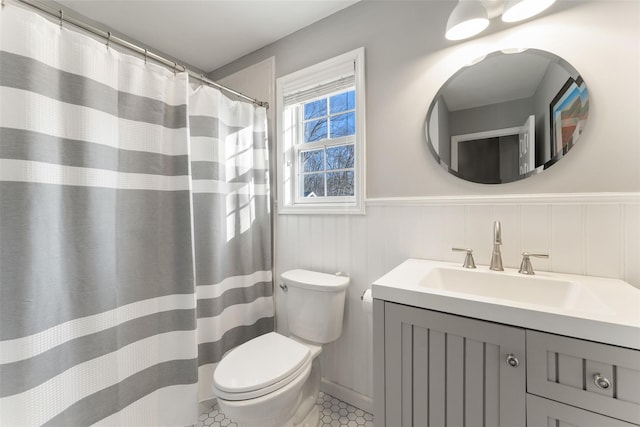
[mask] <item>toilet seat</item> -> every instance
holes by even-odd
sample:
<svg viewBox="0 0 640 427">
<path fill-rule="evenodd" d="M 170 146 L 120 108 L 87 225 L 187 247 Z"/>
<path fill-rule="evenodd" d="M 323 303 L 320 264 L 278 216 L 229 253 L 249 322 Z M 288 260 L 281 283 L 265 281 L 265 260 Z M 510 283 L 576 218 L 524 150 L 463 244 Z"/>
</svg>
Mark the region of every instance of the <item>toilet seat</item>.
<svg viewBox="0 0 640 427">
<path fill-rule="evenodd" d="M 285 386 L 309 369 L 312 359 L 311 351 L 307 346 L 275 332 L 271 332 L 253 339 L 237 347 L 226 355 L 220 362 L 214 372 L 214 392 L 219 398 L 229 400 L 244 400 L 256 398 L 268 394 Z"/>
</svg>

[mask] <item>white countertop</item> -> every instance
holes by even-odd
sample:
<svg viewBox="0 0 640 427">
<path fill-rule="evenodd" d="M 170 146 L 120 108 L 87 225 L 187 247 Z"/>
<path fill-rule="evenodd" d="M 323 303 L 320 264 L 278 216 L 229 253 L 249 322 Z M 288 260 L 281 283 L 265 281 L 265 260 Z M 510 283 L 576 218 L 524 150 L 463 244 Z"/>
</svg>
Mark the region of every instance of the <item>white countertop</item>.
<svg viewBox="0 0 640 427">
<path fill-rule="evenodd" d="M 514 269 L 507 268 L 502 272 L 490 271 L 487 266 L 480 266 L 475 270 L 464 269 L 456 263 L 416 259 L 409 259 L 372 283 L 372 298 L 423 308 L 568 336 L 640 350 L 640 290 L 621 280 L 615 279 L 536 271 L 536 276 L 522 276 Z M 425 275 L 438 268 L 463 271 L 468 276 L 474 272 L 481 273 L 478 277 L 491 278 L 494 274 L 502 282 L 509 276 L 520 282 L 526 277 L 567 281 L 577 284 L 601 304 L 602 310 L 591 310 L 582 306 L 566 306 L 527 302 L 526 294 L 518 301 L 435 288 L 424 284 Z"/>
</svg>

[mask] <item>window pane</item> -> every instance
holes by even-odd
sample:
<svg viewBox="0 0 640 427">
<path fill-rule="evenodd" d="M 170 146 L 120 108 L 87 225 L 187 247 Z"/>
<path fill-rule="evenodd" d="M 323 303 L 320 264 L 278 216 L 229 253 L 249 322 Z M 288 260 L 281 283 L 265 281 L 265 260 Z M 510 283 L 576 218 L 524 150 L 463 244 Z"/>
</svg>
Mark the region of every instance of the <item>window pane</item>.
<svg viewBox="0 0 640 427">
<path fill-rule="evenodd" d="M 321 150 L 315 150 L 311 151 L 301 152 L 301 158 L 302 168 L 301 168 L 303 172 L 307 172 L 324 171 L 324 152 L 321 148 Z"/>
<path fill-rule="evenodd" d="M 325 98 L 312 102 L 308 103 L 304 105 L 304 120 L 325 116 L 327 115 L 327 99 Z"/>
<path fill-rule="evenodd" d="M 354 196 L 354 171 L 344 171 L 342 172 L 335 172 L 327 173 L 327 196 Z"/>
<path fill-rule="evenodd" d="M 304 142 L 313 142 L 321 140 L 327 138 L 327 119 L 323 119 L 319 120 L 311 121 L 305 123 L 305 131 Z"/>
<path fill-rule="evenodd" d="M 330 97 L 330 113 L 333 114 L 344 111 L 351 110 L 355 109 L 355 92 L 353 89 L 352 91 L 346 92 Z"/>
<path fill-rule="evenodd" d="M 324 188 L 324 176 L 323 172 L 318 174 L 308 174 L 302 175 L 302 182 L 301 191 L 303 197 L 324 197 L 325 193 Z"/>
<path fill-rule="evenodd" d="M 336 138 L 338 137 L 351 135 L 355 134 L 355 112 L 349 112 L 351 113 L 342 114 L 334 116 L 331 116 L 330 121 L 331 138 Z"/>
<path fill-rule="evenodd" d="M 327 169 L 341 169 L 354 168 L 354 147 L 353 143 L 348 145 L 336 146 L 327 148 Z"/>
</svg>

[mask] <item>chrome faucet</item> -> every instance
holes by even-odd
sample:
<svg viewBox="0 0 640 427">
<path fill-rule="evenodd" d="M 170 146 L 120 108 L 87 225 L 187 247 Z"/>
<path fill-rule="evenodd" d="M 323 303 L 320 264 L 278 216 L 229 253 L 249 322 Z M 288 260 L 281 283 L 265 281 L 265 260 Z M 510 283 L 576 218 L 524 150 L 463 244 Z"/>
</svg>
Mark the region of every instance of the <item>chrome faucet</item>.
<svg viewBox="0 0 640 427">
<path fill-rule="evenodd" d="M 499 221 L 494 221 L 493 240 L 493 249 L 490 267 L 490 270 L 499 271 L 504 271 L 501 255 L 500 246 L 502 244 L 501 229 L 501 225 Z"/>
</svg>

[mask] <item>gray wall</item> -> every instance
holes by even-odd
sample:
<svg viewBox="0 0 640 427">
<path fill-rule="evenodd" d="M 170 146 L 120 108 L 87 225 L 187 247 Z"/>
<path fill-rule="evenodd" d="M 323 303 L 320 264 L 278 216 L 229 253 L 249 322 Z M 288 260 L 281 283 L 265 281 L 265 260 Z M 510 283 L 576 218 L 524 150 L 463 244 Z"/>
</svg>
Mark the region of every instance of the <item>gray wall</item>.
<svg viewBox="0 0 640 427">
<path fill-rule="evenodd" d="M 533 109 L 533 102 L 532 98 L 526 98 L 506 102 L 450 112 L 449 122 L 452 135 L 458 135 L 502 129 L 522 126 L 525 122 Z"/>
<path fill-rule="evenodd" d="M 490 27 L 494 32 L 470 41 L 455 43 L 445 40 L 443 34 L 448 15 L 455 6 L 455 1 L 369 1 L 365 0 L 220 69 L 210 74 L 214 78 L 223 77 L 272 56 L 276 58 L 276 78 L 361 46 L 365 46 L 367 101 L 367 198 L 414 196 L 559 193 L 572 192 L 619 192 L 640 190 L 640 127 L 636 124 L 640 111 L 639 97 L 628 95 L 640 93 L 640 61 L 637 41 L 640 37 L 640 2 L 615 0 L 558 2 L 542 17 L 517 25 L 508 26 L 495 20 Z M 424 122 L 431 99 L 446 80 L 462 66 L 484 53 L 516 45 L 546 50 L 563 57 L 581 73 L 588 85 L 592 101 L 589 121 L 578 145 L 558 164 L 541 174 L 525 180 L 497 186 L 488 186 L 466 182 L 449 175 L 436 163 L 425 145 Z"/>
</svg>

